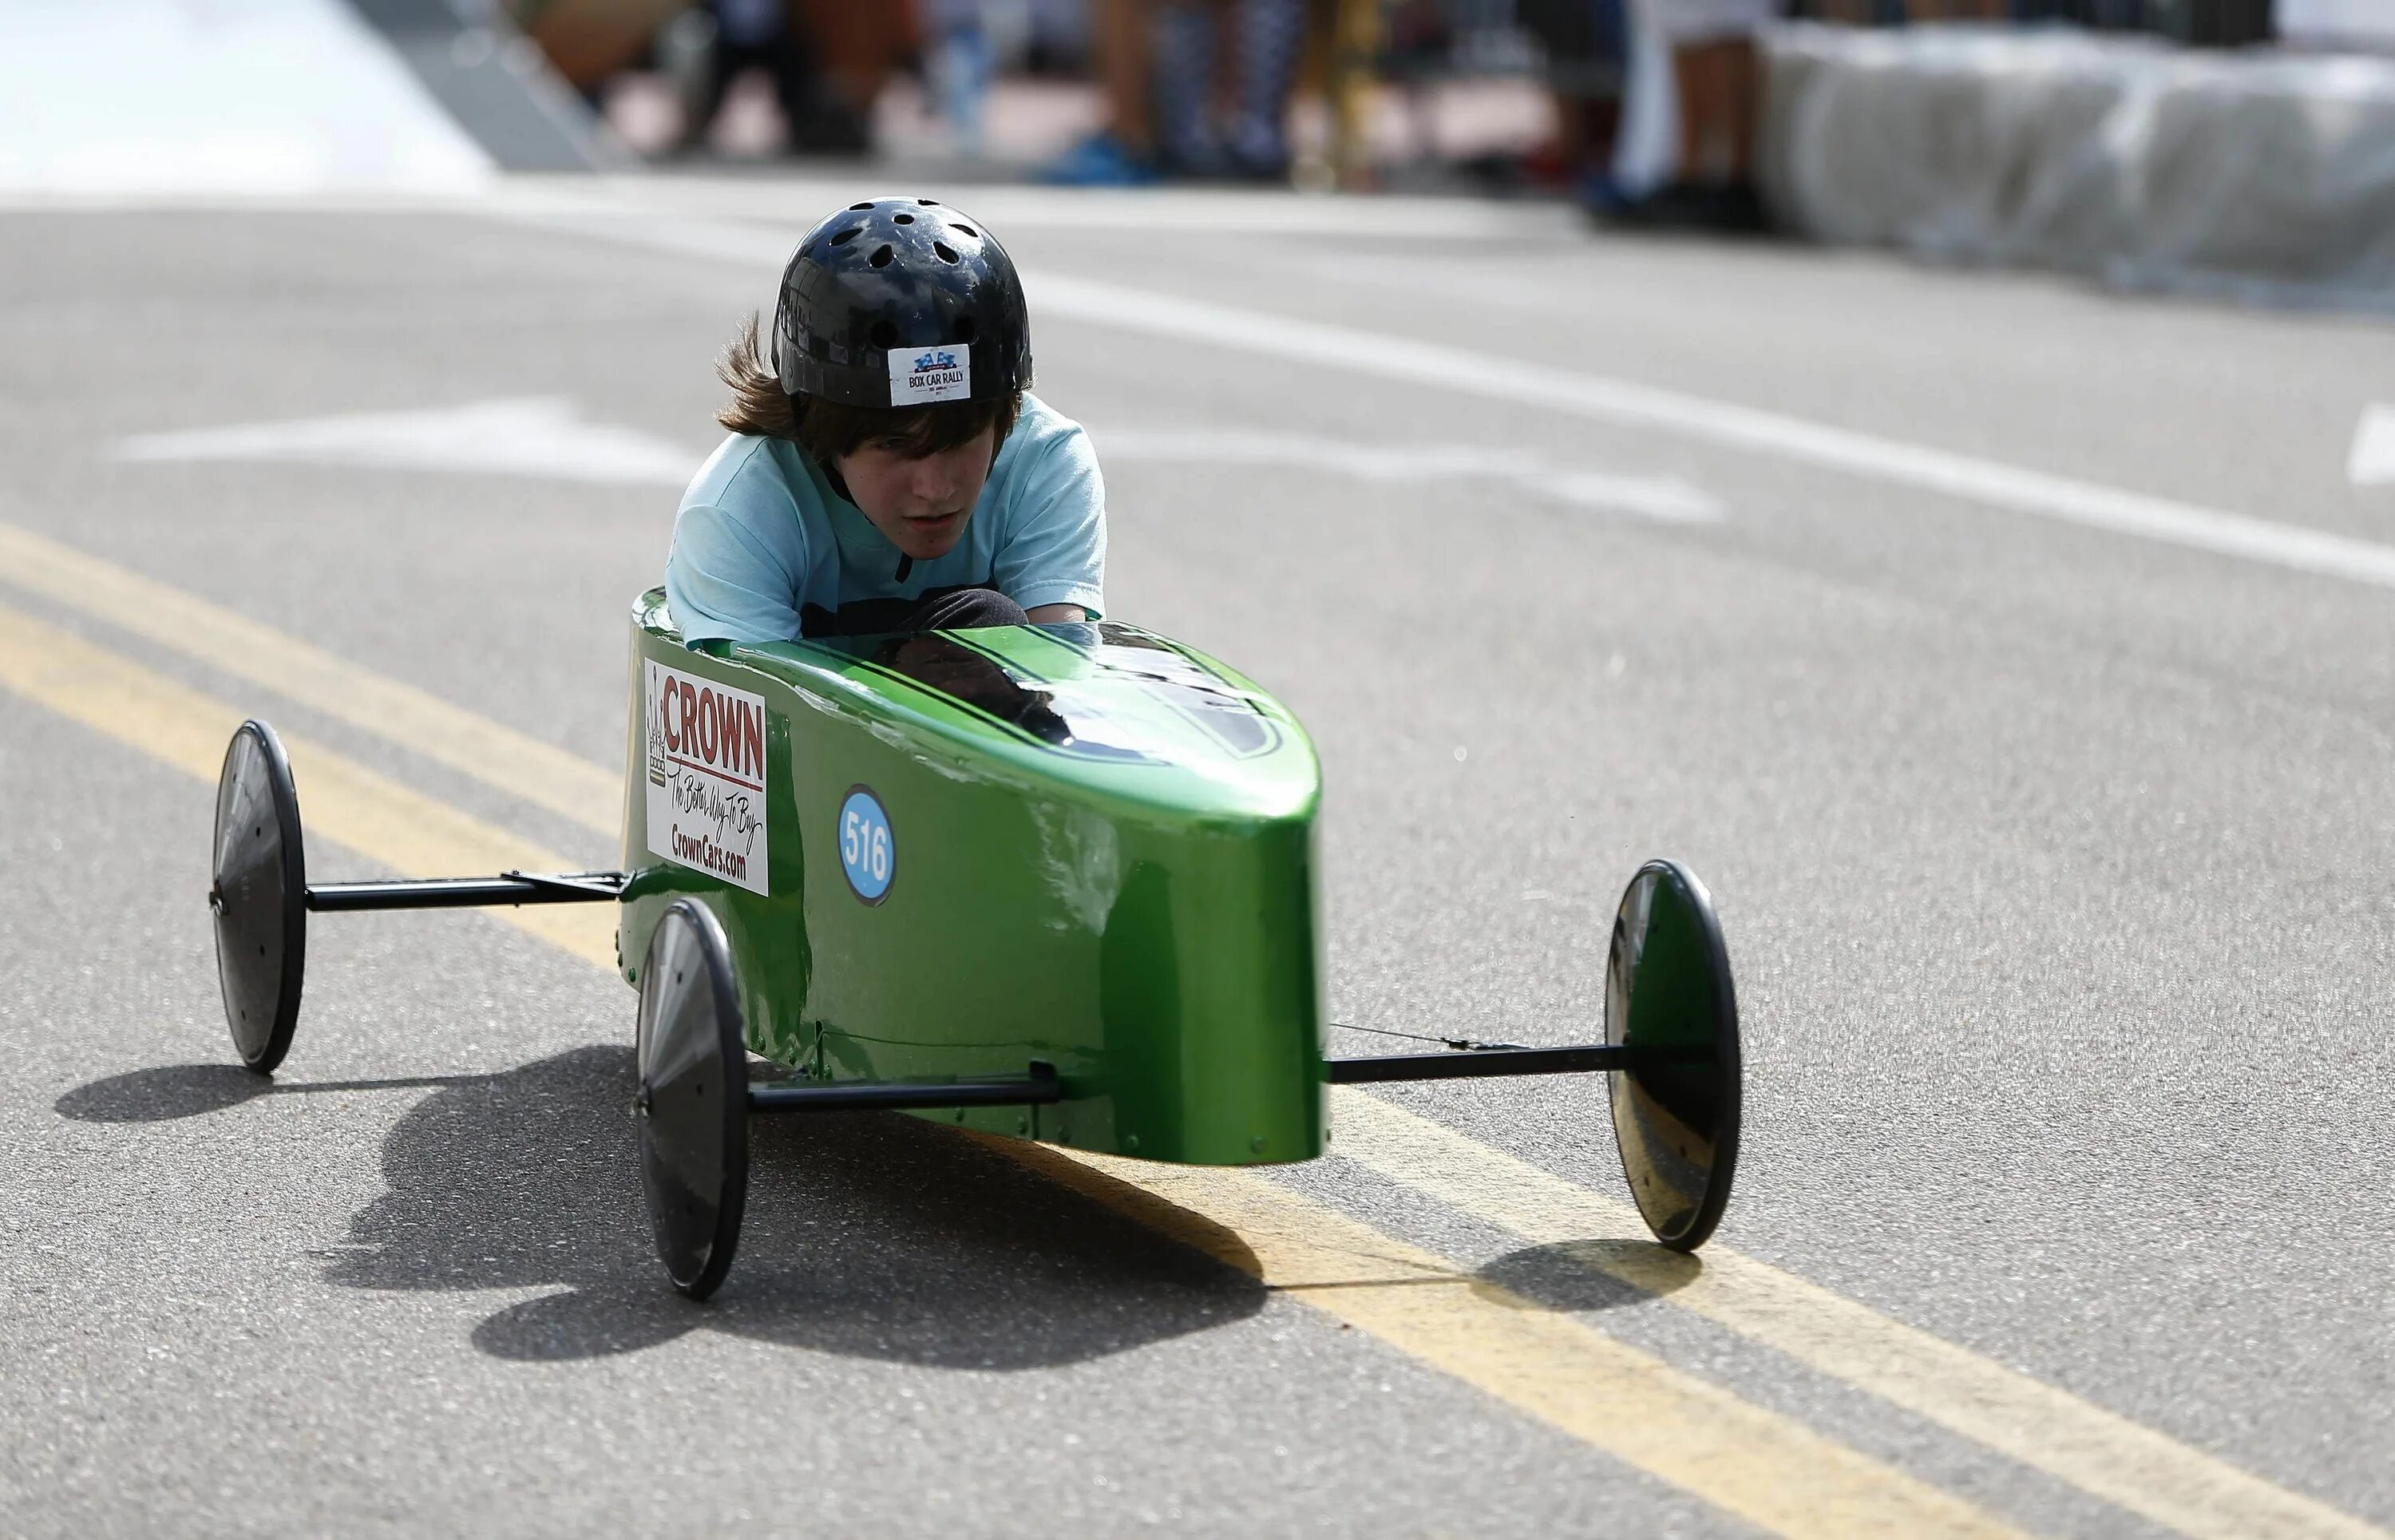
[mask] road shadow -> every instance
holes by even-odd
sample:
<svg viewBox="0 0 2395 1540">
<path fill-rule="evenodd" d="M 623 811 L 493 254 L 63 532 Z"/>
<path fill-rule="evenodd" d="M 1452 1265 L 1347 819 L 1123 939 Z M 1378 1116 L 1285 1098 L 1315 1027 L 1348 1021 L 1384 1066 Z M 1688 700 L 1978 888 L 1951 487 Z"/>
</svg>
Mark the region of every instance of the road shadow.
<svg viewBox="0 0 2395 1540">
<path fill-rule="evenodd" d="M 376 1290 L 557 1289 L 494 1314 L 472 1334 L 482 1350 L 506 1359 L 560 1361 L 626 1352 L 702 1329 L 850 1356 L 942 1367 L 1022 1369 L 1080 1361 L 1243 1318 L 1261 1308 L 1265 1294 L 1253 1279 L 937 1125 L 891 1113 L 755 1119 L 747 1219 L 731 1281 L 705 1306 L 671 1293 L 655 1260 L 637 1175 L 629 1049 L 591 1046 L 498 1074 L 447 1082 L 404 1115 L 384 1144 L 385 1193 L 353 1217 L 351 1248 L 331 1257 L 331 1281 Z"/>
<path fill-rule="evenodd" d="M 218 1112 L 262 1096 L 423 1088 L 460 1084 L 491 1078 L 478 1075 L 410 1077 L 306 1082 L 277 1081 L 224 1062 L 154 1067 L 102 1079 L 72 1090 L 55 1103 L 57 1112 L 73 1121 L 107 1123 L 164 1122 Z"/>
<path fill-rule="evenodd" d="M 1609 1309 L 1646 1302 L 1685 1287 L 1701 1275 L 1704 1267 L 1698 1258 L 1647 1241 L 1580 1240 L 1528 1247 L 1497 1257 L 1475 1271 L 1475 1281 L 1489 1296 L 1543 1310 L 1579 1312 Z"/>
<path fill-rule="evenodd" d="M 752 1119 L 749 1201 L 736 1264 L 723 1290 L 703 1306 L 671 1292 L 655 1259 L 638 1180 L 629 1048 L 593 1045 L 499 1073 L 309 1082 L 274 1082 L 226 1064 L 173 1065 L 106 1078 L 65 1094 L 60 1114 L 86 1122 L 147 1122 L 205 1115 L 263 1096 L 424 1087 L 433 1092 L 402 1116 L 383 1144 L 386 1192 L 352 1217 L 349 1246 L 327 1255 L 329 1281 L 369 1290 L 551 1290 L 492 1314 L 472 1334 L 478 1348 L 504 1359 L 559 1361 L 631 1351 L 703 1329 L 849 1356 L 933 1366 L 1007 1370 L 1078 1362 L 1245 1318 L 1268 1297 L 1237 1236 L 1183 1210 L 1172 1226 L 1204 1241 L 1200 1251 L 948 1128 L 896 1114 L 846 1113 Z M 1476 1287 L 1518 1308 L 1572 1312 L 1610 1309 L 1671 1293 L 1701 1275 L 1701 1262 L 1647 1241 L 1586 1240 L 1528 1247 L 1493 1259 L 1473 1274 Z"/>
</svg>

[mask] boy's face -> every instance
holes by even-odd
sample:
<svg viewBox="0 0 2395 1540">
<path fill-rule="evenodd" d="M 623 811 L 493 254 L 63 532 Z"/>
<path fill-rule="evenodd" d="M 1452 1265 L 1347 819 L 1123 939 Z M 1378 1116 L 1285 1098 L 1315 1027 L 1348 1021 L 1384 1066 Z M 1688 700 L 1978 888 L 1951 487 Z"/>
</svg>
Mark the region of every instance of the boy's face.
<svg viewBox="0 0 2395 1540">
<path fill-rule="evenodd" d="M 838 469 L 858 508 L 905 555 L 920 561 L 946 555 L 959 542 L 992 464 L 994 429 L 986 429 L 972 439 L 950 449 L 919 458 L 907 458 L 888 448 L 869 444 L 838 459 Z"/>
</svg>

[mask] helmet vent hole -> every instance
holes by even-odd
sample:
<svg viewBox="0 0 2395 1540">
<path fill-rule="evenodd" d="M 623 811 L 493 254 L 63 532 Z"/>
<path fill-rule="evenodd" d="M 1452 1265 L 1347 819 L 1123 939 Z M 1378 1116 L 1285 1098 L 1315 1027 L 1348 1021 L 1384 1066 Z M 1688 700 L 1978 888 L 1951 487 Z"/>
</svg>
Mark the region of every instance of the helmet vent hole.
<svg viewBox="0 0 2395 1540">
<path fill-rule="evenodd" d="M 887 244 L 876 248 L 868 259 L 870 265 L 876 269 L 886 267 L 893 260 L 893 247 Z"/>
<path fill-rule="evenodd" d="M 835 247 L 845 245 L 862 232 L 863 226 L 855 226 L 840 231 L 833 236 L 829 244 Z"/>
<path fill-rule="evenodd" d="M 978 239 L 979 235 L 977 231 L 967 225 L 959 223 L 953 226 L 956 231 L 968 237 Z"/>
<path fill-rule="evenodd" d="M 967 316 L 959 318 L 956 325 L 954 340 L 959 344 L 970 345 L 975 339 L 977 329 L 973 317 Z"/>
<path fill-rule="evenodd" d="M 937 201 L 927 198 L 918 198 L 917 203 L 922 206 L 939 206 Z"/>
<path fill-rule="evenodd" d="M 899 344 L 898 334 L 893 325 L 887 321 L 878 321 L 871 326 L 869 333 L 870 339 L 875 346 L 886 351 L 896 348 Z"/>
<path fill-rule="evenodd" d="M 874 206 L 868 201 L 856 203 L 849 206 L 852 211 L 868 211 Z"/>
<path fill-rule="evenodd" d="M 953 264 L 959 260 L 958 252 L 944 243 L 934 241 L 933 246 L 934 252 L 942 261 Z"/>
<path fill-rule="evenodd" d="M 893 223 L 900 225 L 911 225 L 914 221 L 914 215 L 903 213 L 893 216 Z"/>
</svg>

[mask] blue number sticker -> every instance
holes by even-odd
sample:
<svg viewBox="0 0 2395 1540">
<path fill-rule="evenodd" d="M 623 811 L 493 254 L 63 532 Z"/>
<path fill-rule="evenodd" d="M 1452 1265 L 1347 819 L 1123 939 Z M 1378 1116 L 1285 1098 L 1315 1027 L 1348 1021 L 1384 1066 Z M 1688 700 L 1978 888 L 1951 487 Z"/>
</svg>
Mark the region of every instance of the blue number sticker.
<svg viewBox="0 0 2395 1540">
<path fill-rule="evenodd" d="M 895 859 L 894 838 L 886 812 L 870 789 L 861 785 L 852 788 L 840 806 L 837 837 L 843 870 L 851 889 L 865 904 L 877 905 L 886 897 L 894 876 Z"/>
</svg>

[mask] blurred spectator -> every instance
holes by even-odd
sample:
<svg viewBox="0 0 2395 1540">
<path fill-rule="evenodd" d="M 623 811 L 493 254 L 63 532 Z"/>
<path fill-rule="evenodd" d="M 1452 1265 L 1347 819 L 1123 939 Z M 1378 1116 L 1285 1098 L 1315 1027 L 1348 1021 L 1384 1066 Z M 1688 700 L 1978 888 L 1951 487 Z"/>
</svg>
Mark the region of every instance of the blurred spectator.
<svg viewBox="0 0 2395 1540">
<path fill-rule="evenodd" d="M 1287 110 L 1305 32 L 1305 0 L 1093 0 L 1094 50 L 1105 111 L 1105 126 L 1043 171 L 1043 180 L 1068 185 L 1143 185 L 1163 175 L 1262 180 L 1283 180 L 1288 173 Z"/>
<path fill-rule="evenodd" d="M 980 155 L 986 139 L 987 106 L 997 67 L 998 50 L 987 0 L 932 0 L 928 24 L 931 35 L 924 60 L 924 74 L 959 148 L 968 155 Z"/>
<path fill-rule="evenodd" d="M 1791 13 L 1801 18 L 1858 25 L 1892 25 L 1954 20 L 2058 20 L 2072 19 L 2091 9 L 2091 0 L 1795 0 Z M 2101 6 L 2105 0 L 2092 0 L 2093 5 Z"/>
<path fill-rule="evenodd" d="M 1169 5 L 1158 14 L 1160 49 L 1157 90 L 1158 115 L 1168 164 L 1185 174 L 1279 181 L 1288 176 L 1287 113 L 1306 29 L 1304 0 L 1234 0 L 1222 6 Z"/>
<path fill-rule="evenodd" d="M 1600 212 L 1617 211 L 1625 201 L 1612 171 L 1629 55 L 1624 0 L 1518 0 L 1518 20 L 1539 41 L 1546 60 L 1546 78 L 1556 117 L 1556 172 L 1586 206 Z"/>
<path fill-rule="evenodd" d="M 1753 34 L 1775 16 L 1776 0 L 1650 0 L 1653 18 L 1670 46 L 1680 125 L 1676 179 L 1621 213 L 1634 222 L 1688 224 L 1732 231 L 1760 231 L 1768 221 L 1752 177 L 1752 158 L 1760 109 L 1761 72 Z"/>
<path fill-rule="evenodd" d="M 1001 73 L 1086 82 L 1090 73 L 1091 0 L 922 0 L 921 20 L 927 34 L 923 58 L 924 84 L 959 150 L 976 156 L 987 148 L 991 98 Z"/>
<path fill-rule="evenodd" d="M 708 20 L 707 56 L 690 99 L 681 145 L 685 151 L 706 142 L 733 85 L 745 72 L 761 68 L 771 77 L 793 153 L 858 153 L 870 150 L 872 105 L 899 60 L 915 47 L 911 6 L 904 0 L 857 4 L 850 0 L 708 0 L 693 10 Z"/>
<path fill-rule="evenodd" d="M 801 124 L 811 122 L 817 104 L 816 69 L 803 40 L 789 25 L 784 0 L 714 0 L 695 8 L 712 24 L 701 31 L 708 41 L 704 61 L 696 73 L 680 147 L 689 151 L 706 142 L 734 82 L 748 70 L 763 69 L 772 79 L 776 98 L 795 140 Z"/>
<path fill-rule="evenodd" d="M 828 90 L 806 31 L 794 26 L 786 0 L 710 0 L 691 9 L 711 24 L 701 29 L 708 41 L 688 101 L 680 149 L 687 152 L 705 144 L 734 83 L 750 70 L 763 70 L 771 77 L 793 151 L 863 151 L 870 141 L 864 117 Z"/>
<path fill-rule="evenodd" d="M 870 124 L 874 106 L 893 73 L 919 54 L 920 39 L 913 0 L 793 0 L 792 10 L 820 61 L 823 88 L 814 136 L 793 134 L 795 145 L 800 148 L 862 152 L 870 148 Z"/>
<path fill-rule="evenodd" d="M 1043 180 L 1063 185 L 1143 185 L 1156 180 L 1158 174 L 1155 127 L 1149 92 L 1154 49 L 1152 0 L 1092 0 L 1092 54 L 1105 115 L 1101 127 L 1040 173 Z"/>
</svg>

